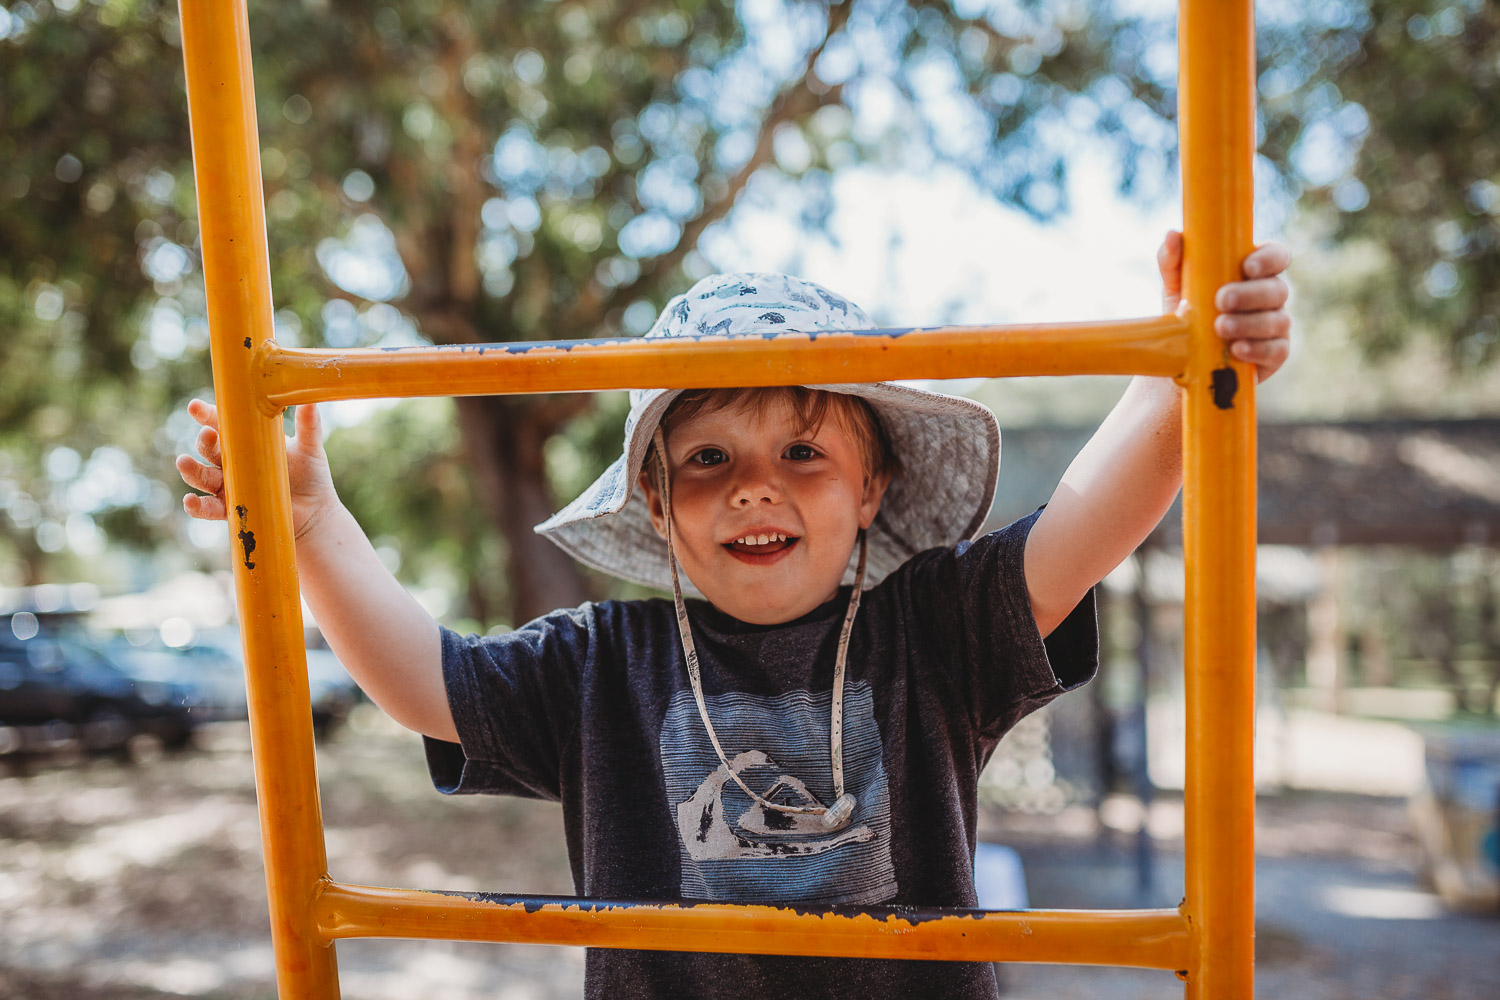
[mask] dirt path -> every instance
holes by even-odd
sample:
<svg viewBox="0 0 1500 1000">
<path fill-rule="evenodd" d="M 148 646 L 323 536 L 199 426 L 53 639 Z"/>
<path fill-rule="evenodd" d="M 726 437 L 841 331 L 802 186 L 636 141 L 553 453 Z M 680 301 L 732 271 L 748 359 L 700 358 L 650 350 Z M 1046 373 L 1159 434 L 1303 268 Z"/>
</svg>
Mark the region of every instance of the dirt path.
<svg viewBox="0 0 1500 1000">
<path fill-rule="evenodd" d="M 215 727 L 198 751 L 125 765 L 111 761 L 39 764 L 29 775 L 0 778 L 0 999 L 131 1000 L 181 995 L 229 1000 L 274 997 L 274 973 L 246 726 Z M 417 739 L 366 711 L 318 752 L 330 870 L 346 882 L 463 889 L 504 887 L 519 892 L 572 893 L 557 806 L 489 797 L 443 798 L 431 790 Z M 359 940 L 338 945 L 342 991 L 348 1000 L 421 996 L 526 1000 L 577 996 L 582 982 L 582 952 L 560 948 Z"/>
</svg>

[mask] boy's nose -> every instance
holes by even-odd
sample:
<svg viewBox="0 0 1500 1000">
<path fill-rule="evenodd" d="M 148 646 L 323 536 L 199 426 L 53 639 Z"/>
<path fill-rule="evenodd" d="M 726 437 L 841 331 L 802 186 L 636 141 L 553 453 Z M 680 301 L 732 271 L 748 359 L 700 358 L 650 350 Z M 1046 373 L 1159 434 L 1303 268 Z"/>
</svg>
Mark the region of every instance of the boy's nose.
<svg viewBox="0 0 1500 1000">
<path fill-rule="evenodd" d="M 780 500 L 780 491 L 768 482 L 762 481 L 754 484 L 747 484 L 736 489 L 734 497 L 736 505 L 743 507 L 753 505 L 757 503 L 774 503 Z"/>
<path fill-rule="evenodd" d="M 732 502 L 739 507 L 747 507 L 759 503 L 772 503 L 779 502 L 781 494 L 779 488 L 776 484 L 770 470 L 757 463 L 744 469 L 743 474 L 735 486 Z"/>
</svg>

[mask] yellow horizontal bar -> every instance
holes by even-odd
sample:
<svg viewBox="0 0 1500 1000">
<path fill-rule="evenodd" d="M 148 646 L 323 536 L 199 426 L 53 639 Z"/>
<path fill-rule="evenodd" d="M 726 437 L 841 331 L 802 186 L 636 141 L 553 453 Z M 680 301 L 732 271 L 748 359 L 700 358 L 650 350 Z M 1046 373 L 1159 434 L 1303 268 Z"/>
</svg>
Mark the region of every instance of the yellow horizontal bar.
<svg viewBox="0 0 1500 1000">
<path fill-rule="evenodd" d="M 554 392 L 639 388 L 698 388 L 1072 374 L 1140 374 L 1178 377 L 1186 368 L 1188 319 L 1174 314 L 1137 319 L 1084 323 L 894 329 L 813 334 L 785 333 L 758 338 L 707 336 L 676 340 L 620 339 L 350 350 L 281 348 L 270 342 L 260 347 L 256 362 L 260 395 L 268 411 L 302 403 L 359 398 Z"/>
<path fill-rule="evenodd" d="M 781 955 L 1091 964 L 1181 970 L 1189 968 L 1189 929 L 1185 920 L 1176 910 L 1094 911 L 1078 910 L 987 911 L 904 907 L 834 908 L 828 912 L 761 905 L 671 902 L 614 902 L 546 896 L 519 896 L 367 887 L 325 881 L 313 904 L 316 926 L 327 940 L 360 937 L 498 941 L 658 950 Z"/>
</svg>

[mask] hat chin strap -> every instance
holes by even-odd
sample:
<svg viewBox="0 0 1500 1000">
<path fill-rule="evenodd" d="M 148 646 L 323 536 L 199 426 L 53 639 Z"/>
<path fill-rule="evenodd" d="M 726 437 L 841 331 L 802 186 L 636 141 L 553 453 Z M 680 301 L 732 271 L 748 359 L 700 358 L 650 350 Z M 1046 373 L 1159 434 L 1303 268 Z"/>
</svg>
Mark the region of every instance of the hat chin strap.
<svg viewBox="0 0 1500 1000">
<path fill-rule="evenodd" d="M 832 805 L 796 806 L 772 802 L 751 789 L 730 764 L 716 733 L 706 707 L 699 662 L 682 594 L 672 537 L 672 514 L 669 477 L 667 473 L 664 434 L 659 424 L 653 435 L 666 527 L 666 538 L 674 601 L 681 642 L 695 702 L 711 743 L 730 778 L 753 800 L 765 808 L 784 813 L 818 815 L 827 829 L 838 830 L 849 823 L 857 803 L 855 796 L 845 791 L 842 743 L 842 724 L 846 657 L 853 622 L 861 600 L 866 566 L 866 531 L 859 530 L 859 553 L 854 584 L 844 619 L 837 648 L 832 694 L 830 733 L 831 762 L 836 800 Z"/>
</svg>

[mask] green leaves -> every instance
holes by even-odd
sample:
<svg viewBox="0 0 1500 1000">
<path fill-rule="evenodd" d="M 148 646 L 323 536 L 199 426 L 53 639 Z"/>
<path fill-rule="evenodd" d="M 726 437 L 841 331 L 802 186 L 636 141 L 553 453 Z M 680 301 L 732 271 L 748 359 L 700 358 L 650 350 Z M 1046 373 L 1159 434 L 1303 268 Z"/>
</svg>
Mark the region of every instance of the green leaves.
<svg viewBox="0 0 1500 1000">
<path fill-rule="evenodd" d="M 1301 191 L 1301 206 L 1326 220 L 1328 246 L 1372 247 L 1382 258 L 1365 279 L 1332 305 L 1358 309 L 1361 339 L 1373 354 L 1387 354 L 1420 337 L 1445 345 L 1456 369 L 1492 362 L 1500 353 L 1500 130 L 1496 130 L 1500 85 L 1494 69 L 1500 54 L 1500 9 L 1477 0 L 1441 4 L 1423 0 L 1342 3 L 1325 8 L 1314 23 L 1292 23 L 1268 34 L 1263 47 L 1262 97 L 1267 121 L 1266 154 L 1289 163 Z"/>
<path fill-rule="evenodd" d="M 1082 99 L 1106 110 L 1091 120 L 1116 138 L 1123 166 L 1162 137 L 1141 125 L 1170 107 L 1165 84 L 1136 58 L 1111 59 L 1117 24 L 1107 7 L 1008 6 L 989 11 L 939 2 L 784 0 L 599 0 L 311 2 L 252 2 L 249 10 L 278 339 L 312 347 L 577 338 L 639 332 L 664 302 L 711 266 L 694 252 L 703 233 L 727 218 L 758 174 L 781 211 L 811 227 L 826 219 L 833 170 L 876 158 L 910 169 L 940 159 L 960 163 L 997 196 L 1043 216 L 1062 209 L 1069 108 Z M 169 456 L 191 444 L 170 417 L 209 384 L 195 206 L 176 8 L 166 0 L 109 0 L 64 10 L 35 4 L 24 23 L 11 17 L 0 45 L 0 382 L 0 445 L 23 457 L 57 447 L 118 446 L 163 490 L 179 493 Z M 523 620 L 528 593 L 575 601 L 586 595 L 575 573 L 552 564 L 524 517 L 566 497 L 550 493 L 545 470 L 566 468 L 567 490 L 611 459 L 621 414 L 578 401 L 517 397 L 498 407 L 470 407 L 462 436 L 433 438 L 431 424 L 382 415 L 377 424 L 389 441 L 335 466 L 342 487 L 388 535 L 409 530 L 460 565 L 474 616 Z M 58 573 L 69 550 L 38 554 L 34 527 L 0 518 L 21 562 L 0 583 Z M 182 545 L 181 519 L 118 515 L 99 522 L 138 544 Z M 423 534 L 427 526 L 464 527 L 457 551 Z M 516 577 L 518 561 L 540 576 L 523 588 L 471 582 Z M 470 490 L 432 490 L 426 481 L 467 472 Z M 509 575 L 480 564 L 503 554 L 513 562 Z M 1145 30 L 1132 28 L 1131 53 L 1150 44 Z M 406 559 L 402 573 L 421 574 L 422 559 Z M 36 479 L 24 488 L 38 497 L 51 488 Z M 396 474 L 403 462 L 432 476 Z"/>
</svg>

